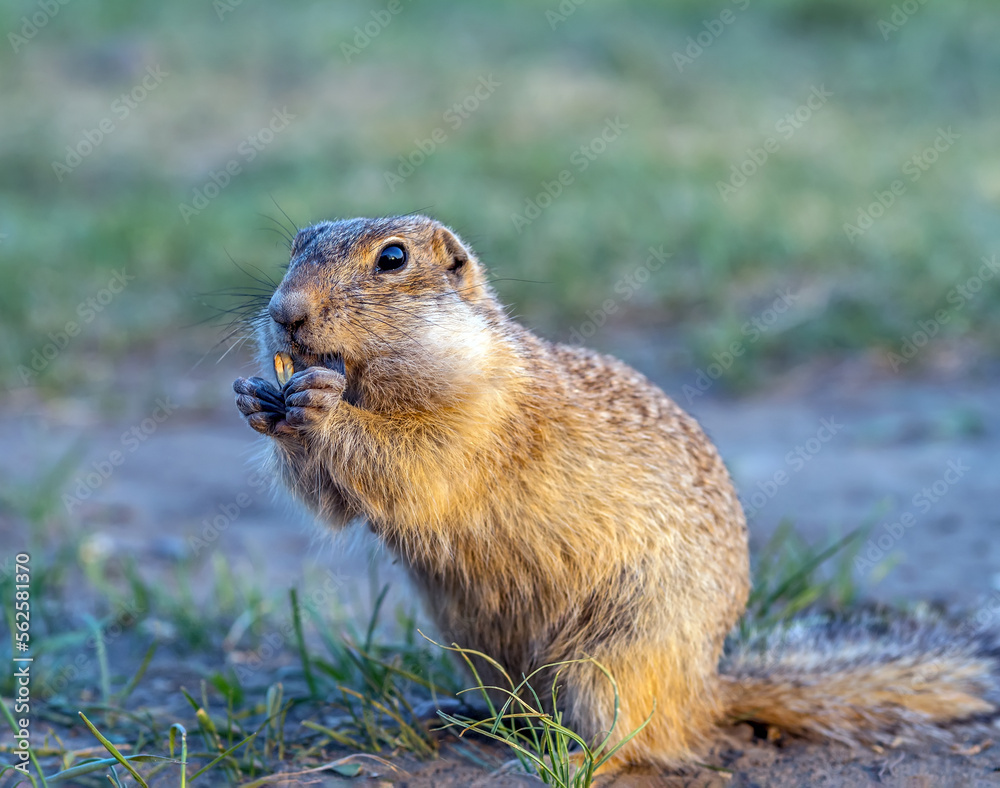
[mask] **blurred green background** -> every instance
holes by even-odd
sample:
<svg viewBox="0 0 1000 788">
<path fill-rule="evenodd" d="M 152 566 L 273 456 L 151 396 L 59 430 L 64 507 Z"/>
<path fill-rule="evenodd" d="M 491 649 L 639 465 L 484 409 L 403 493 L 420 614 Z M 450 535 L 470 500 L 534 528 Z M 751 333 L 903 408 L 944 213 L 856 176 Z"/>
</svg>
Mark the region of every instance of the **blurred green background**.
<svg viewBox="0 0 1000 788">
<path fill-rule="evenodd" d="M 610 297 L 617 308 L 590 343 L 611 349 L 618 331 L 639 328 L 681 368 L 707 364 L 783 291 L 797 295 L 792 313 L 748 346 L 746 359 L 724 373 L 732 387 L 811 359 L 866 353 L 881 362 L 981 266 L 981 258 L 1000 252 L 1000 46 L 1000 13 L 995 2 L 891 2 L 887 0 L 718 0 L 714 2 L 489 2 L 266 3 L 254 1 L 56 3 L 6 2 L 0 10 L 0 278 L 4 389 L 23 385 L 18 371 L 72 320 L 81 328 L 70 341 L 84 353 L 61 354 L 31 382 L 48 390 L 71 386 L 88 376 L 88 358 L 112 359 L 162 342 L 204 342 L 186 329 L 234 303 L 215 292 L 252 283 L 249 274 L 279 277 L 287 255 L 274 224 L 285 212 L 299 225 L 331 217 L 428 211 L 461 232 L 491 268 L 502 296 L 527 323 L 564 340 Z M 998 349 L 1000 289 L 989 283 L 941 328 L 942 346 L 990 359 Z M 863 236 L 849 240 L 843 229 L 898 178 L 906 189 Z M 519 228 L 513 219 L 565 168 L 574 178 L 536 219 Z M 719 187 L 772 136 L 778 143 L 764 164 L 724 199 Z M 959 136 L 912 182 L 903 167 L 937 139 L 942 128 Z M 190 204 L 232 160 L 240 169 L 196 215 L 182 215 L 181 203 Z M 575 155 L 617 117 L 627 127 L 581 170 Z M 635 290 L 620 285 L 643 266 L 652 245 L 672 255 Z M 99 311 L 84 308 L 123 266 L 132 280 Z M 434 151 L 399 182 L 400 163 L 437 134 Z M 292 116 L 278 133 L 260 135 L 278 110 Z M 817 90 L 830 95 L 806 114 L 801 107 Z"/>
</svg>

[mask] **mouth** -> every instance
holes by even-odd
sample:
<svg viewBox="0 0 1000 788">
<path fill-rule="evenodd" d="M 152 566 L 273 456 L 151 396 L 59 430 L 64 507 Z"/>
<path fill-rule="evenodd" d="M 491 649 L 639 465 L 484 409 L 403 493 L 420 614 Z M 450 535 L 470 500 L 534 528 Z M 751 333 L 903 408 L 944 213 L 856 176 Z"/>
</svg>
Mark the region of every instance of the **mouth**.
<svg viewBox="0 0 1000 788">
<path fill-rule="evenodd" d="M 345 364 L 341 354 L 332 352 L 319 354 L 299 345 L 293 345 L 288 347 L 286 352 L 290 355 L 296 372 L 315 366 L 323 367 L 345 374 Z"/>
</svg>

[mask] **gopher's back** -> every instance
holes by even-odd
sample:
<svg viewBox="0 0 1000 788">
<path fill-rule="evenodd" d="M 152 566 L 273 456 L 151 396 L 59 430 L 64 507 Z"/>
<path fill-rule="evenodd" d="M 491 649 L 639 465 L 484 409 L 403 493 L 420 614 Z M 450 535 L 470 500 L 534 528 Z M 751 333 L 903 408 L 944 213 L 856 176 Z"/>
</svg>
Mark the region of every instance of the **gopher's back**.
<svg viewBox="0 0 1000 788">
<path fill-rule="evenodd" d="M 550 355 L 569 383 L 568 398 L 578 402 L 579 415 L 609 446 L 609 467 L 602 470 L 619 478 L 624 500 L 618 501 L 623 515 L 638 503 L 637 520 L 644 513 L 651 515 L 652 532 L 662 531 L 661 548 L 676 543 L 689 549 L 701 546 L 707 553 L 694 552 L 683 556 L 683 562 L 697 567 L 702 576 L 720 575 L 728 585 L 728 590 L 712 588 L 733 603 L 732 620 L 724 626 L 726 632 L 742 612 L 749 586 L 746 519 L 729 475 L 718 452 L 695 419 L 642 374 L 616 358 L 578 347 L 549 343 Z M 636 534 L 646 546 L 651 535 L 640 528 Z"/>
<path fill-rule="evenodd" d="M 717 648 L 744 609 L 749 587 L 749 566 L 745 517 L 728 473 L 718 453 L 697 422 L 645 376 L 619 360 L 587 349 L 536 340 L 535 357 L 544 379 L 558 381 L 559 395 L 552 397 L 551 417 L 564 428 L 562 452 L 552 460 L 579 475 L 569 483 L 573 496 L 587 495 L 584 490 L 600 490 L 602 502 L 593 501 L 573 530 L 594 537 L 595 558 L 621 572 L 643 566 L 646 592 L 629 594 L 642 597 L 658 609 L 691 605 L 691 616 L 703 622 L 707 636 Z M 600 512 L 609 517 L 610 527 L 592 535 L 591 529 Z"/>
<path fill-rule="evenodd" d="M 655 706 L 658 713 L 629 749 L 636 757 L 669 760 L 691 750 L 718 716 L 716 668 L 725 636 L 742 613 L 750 586 L 745 519 L 724 464 L 698 424 L 649 380 L 617 359 L 580 348 L 549 343 L 517 330 L 527 385 L 520 393 L 526 438 L 514 438 L 506 468 L 485 468 L 481 481 L 488 523 L 457 523 L 449 563 L 416 573 L 446 638 L 497 657 L 513 675 L 527 674 L 543 664 L 590 655 L 609 668 L 620 686 L 621 713 L 616 730 L 623 735 L 641 724 Z M 595 735 L 610 728 L 614 704 L 608 684 L 591 668 L 577 667 L 564 673 L 569 716 L 582 732 Z M 469 534 L 488 533 L 488 546 Z"/>
</svg>

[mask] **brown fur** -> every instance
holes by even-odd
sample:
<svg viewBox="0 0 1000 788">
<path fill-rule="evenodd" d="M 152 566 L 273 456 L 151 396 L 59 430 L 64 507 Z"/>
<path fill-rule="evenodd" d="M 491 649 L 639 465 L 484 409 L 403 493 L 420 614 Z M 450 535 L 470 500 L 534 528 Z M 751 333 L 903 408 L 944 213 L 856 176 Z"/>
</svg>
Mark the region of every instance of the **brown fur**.
<svg viewBox="0 0 1000 788">
<path fill-rule="evenodd" d="M 291 264 L 270 305 L 280 317 L 294 311 L 298 320 L 283 325 L 262 314 L 257 332 L 266 369 L 277 350 L 291 353 L 298 371 L 282 390 L 259 378 L 236 381 L 237 402 L 251 426 L 270 437 L 270 466 L 296 496 L 336 528 L 360 518 L 404 561 L 446 640 L 493 656 L 516 677 L 555 661 L 592 655 L 616 676 L 621 694 L 617 736 L 625 736 L 655 710 L 650 724 L 621 752 L 624 759 L 678 765 L 693 756 L 727 715 L 751 714 L 807 732 L 810 709 L 822 706 L 823 686 L 806 692 L 764 679 L 720 677 L 718 667 L 725 637 L 743 611 L 750 586 L 745 518 L 724 465 L 697 423 L 642 375 L 613 358 L 539 339 L 505 314 L 474 255 L 451 231 L 431 219 L 414 216 L 324 223 L 301 231 L 293 244 Z M 588 740 L 607 732 L 613 716 L 612 690 L 592 666 L 577 665 L 563 674 L 561 694 L 569 722 Z M 410 259 L 404 269 L 377 272 L 378 253 L 391 243 L 406 247 Z M 864 723 L 858 714 L 844 713 L 842 729 Z M 837 692 L 858 688 L 847 678 L 829 685 Z"/>
<path fill-rule="evenodd" d="M 845 621 L 803 620 L 756 636 L 732 650 L 723 663 L 724 697 L 731 717 L 762 721 L 798 735 L 831 738 L 849 744 L 861 742 L 889 743 L 897 738 L 911 742 L 948 736 L 944 724 L 957 720 L 995 715 L 1000 695 L 998 676 L 998 646 L 995 633 L 970 626 L 955 627 L 931 618 L 909 618 L 897 615 Z"/>
</svg>

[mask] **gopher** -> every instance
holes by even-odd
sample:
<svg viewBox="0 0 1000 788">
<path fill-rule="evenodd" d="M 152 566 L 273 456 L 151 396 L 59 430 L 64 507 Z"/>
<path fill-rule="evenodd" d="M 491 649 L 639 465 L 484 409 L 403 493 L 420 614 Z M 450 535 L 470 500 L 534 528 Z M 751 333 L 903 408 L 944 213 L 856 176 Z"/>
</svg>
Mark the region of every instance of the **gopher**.
<svg viewBox="0 0 1000 788">
<path fill-rule="evenodd" d="M 268 468 L 291 492 L 332 529 L 363 521 L 404 563 L 446 641 L 489 654 L 517 678 L 556 662 L 592 656 L 617 679 L 618 718 L 612 686 L 590 661 L 568 665 L 559 675 L 559 702 L 565 721 L 587 740 L 618 741 L 648 721 L 615 761 L 681 766 L 702 751 L 719 723 L 739 717 L 845 741 L 935 734 L 945 722 L 997 711 L 997 649 L 990 638 L 933 622 L 798 623 L 755 639 L 723 660 L 723 642 L 745 609 L 750 587 L 746 520 L 721 456 L 694 419 L 645 377 L 615 358 L 541 339 L 508 315 L 488 281 L 483 264 L 456 234 L 432 218 L 411 216 L 323 222 L 299 231 L 292 244 L 290 266 L 255 325 L 263 368 L 278 354 L 290 356 L 295 373 L 282 386 L 258 376 L 235 381 L 236 404 L 251 428 L 268 437 Z"/>
</svg>

